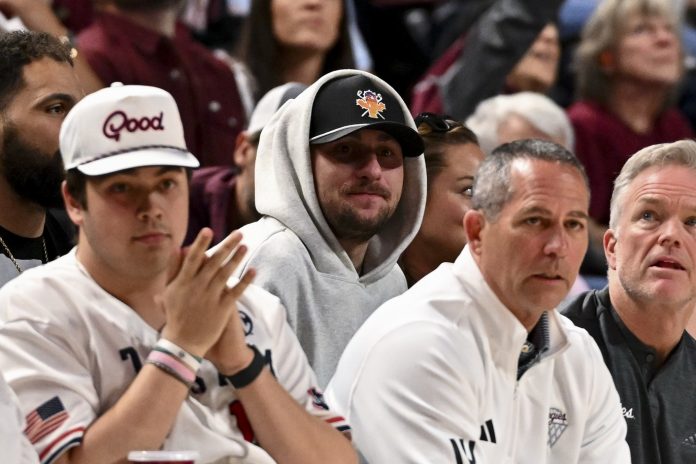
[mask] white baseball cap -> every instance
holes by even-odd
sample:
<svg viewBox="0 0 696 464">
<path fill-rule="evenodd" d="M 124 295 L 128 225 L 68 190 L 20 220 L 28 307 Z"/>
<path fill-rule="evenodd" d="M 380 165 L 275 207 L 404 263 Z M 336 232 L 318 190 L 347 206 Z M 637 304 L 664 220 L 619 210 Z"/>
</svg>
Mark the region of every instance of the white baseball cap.
<svg viewBox="0 0 696 464">
<path fill-rule="evenodd" d="M 76 104 L 66 117 L 61 127 L 59 145 L 66 171 L 75 168 L 89 176 L 96 176 L 144 166 L 177 166 L 194 168 L 199 166 L 199 162 L 187 149 L 181 120 L 177 106 L 170 93 L 155 87 L 115 83 L 110 86 L 88 95 Z"/>
<path fill-rule="evenodd" d="M 246 132 L 252 136 L 258 136 L 262 130 L 276 112 L 285 102 L 298 96 L 307 86 L 303 84 L 295 82 L 290 82 L 285 84 L 275 87 L 267 92 L 259 101 L 252 113 Z"/>
</svg>

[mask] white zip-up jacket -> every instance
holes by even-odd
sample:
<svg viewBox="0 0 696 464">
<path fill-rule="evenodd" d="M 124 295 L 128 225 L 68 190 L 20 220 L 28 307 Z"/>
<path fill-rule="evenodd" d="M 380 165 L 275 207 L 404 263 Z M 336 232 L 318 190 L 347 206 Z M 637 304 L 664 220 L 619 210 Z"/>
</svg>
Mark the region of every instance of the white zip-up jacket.
<svg viewBox="0 0 696 464">
<path fill-rule="evenodd" d="M 517 380 L 518 359 L 527 335 L 526 329 L 500 301 L 486 283 L 467 246 L 454 264 L 444 264 L 405 293 L 387 302 L 370 317 L 347 346 L 327 392 L 327 400 L 352 423 L 354 442 L 369 463 L 570 464 L 575 463 L 630 464 L 629 451 L 625 441 L 626 429 L 617 392 L 597 346 L 590 336 L 554 310 L 549 312 L 549 350 Z"/>
</svg>

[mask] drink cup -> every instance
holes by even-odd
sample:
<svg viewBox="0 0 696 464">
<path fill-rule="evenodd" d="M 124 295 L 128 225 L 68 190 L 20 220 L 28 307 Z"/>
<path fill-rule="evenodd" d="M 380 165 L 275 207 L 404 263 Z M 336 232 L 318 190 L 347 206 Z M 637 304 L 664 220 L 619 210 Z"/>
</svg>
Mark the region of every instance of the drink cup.
<svg viewBox="0 0 696 464">
<path fill-rule="evenodd" d="M 131 451 L 128 455 L 128 461 L 131 463 L 167 464 L 195 464 L 200 457 L 198 451 Z"/>
</svg>

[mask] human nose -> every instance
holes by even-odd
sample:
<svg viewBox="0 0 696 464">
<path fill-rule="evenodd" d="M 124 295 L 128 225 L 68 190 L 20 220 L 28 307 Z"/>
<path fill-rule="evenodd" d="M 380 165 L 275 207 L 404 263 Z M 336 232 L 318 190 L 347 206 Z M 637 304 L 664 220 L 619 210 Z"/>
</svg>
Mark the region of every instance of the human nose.
<svg viewBox="0 0 696 464">
<path fill-rule="evenodd" d="M 568 247 L 568 236 L 564 227 L 560 226 L 554 226 L 549 231 L 549 235 L 544 247 L 544 254 L 560 258 L 565 257 Z"/>
<path fill-rule="evenodd" d="M 676 37 L 673 28 L 667 25 L 658 26 L 655 31 L 655 38 L 658 43 L 671 45 L 675 41 Z"/>
<path fill-rule="evenodd" d="M 359 166 L 357 170 L 357 175 L 360 177 L 372 179 L 380 179 L 382 171 L 382 167 L 375 153 L 370 153 L 365 156 L 361 161 Z"/>
<path fill-rule="evenodd" d="M 142 192 L 138 201 L 137 215 L 139 220 L 144 221 L 155 219 L 161 219 L 163 213 L 163 209 L 160 201 L 160 194 L 154 190 L 149 192 Z"/>
<path fill-rule="evenodd" d="M 681 228 L 681 223 L 678 219 L 674 218 L 663 222 L 663 224 L 660 230 L 660 234 L 658 239 L 658 243 L 662 246 L 666 247 L 673 246 L 677 247 L 681 246 L 681 241 L 679 237 L 680 232 Z"/>
</svg>

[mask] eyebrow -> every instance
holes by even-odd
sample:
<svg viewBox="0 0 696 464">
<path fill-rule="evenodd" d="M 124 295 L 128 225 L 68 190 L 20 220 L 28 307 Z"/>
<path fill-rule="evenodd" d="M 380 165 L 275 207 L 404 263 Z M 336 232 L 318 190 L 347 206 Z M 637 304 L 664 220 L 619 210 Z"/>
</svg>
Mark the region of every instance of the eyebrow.
<svg viewBox="0 0 696 464">
<path fill-rule="evenodd" d="M 552 215 L 551 211 L 543 207 L 538 206 L 534 206 L 529 208 L 523 209 L 519 211 L 521 215 L 529 214 L 533 214 Z M 588 219 L 589 216 L 586 212 L 578 210 L 573 210 L 568 213 L 568 216 L 574 217 L 582 219 Z"/>
<path fill-rule="evenodd" d="M 36 105 L 39 106 L 48 102 L 51 101 L 57 100 L 67 104 L 74 105 L 77 101 L 75 97 L 69 94 L 63 93 L 53 93 L 41 98 L 37 101 Z"/>
</svg>

